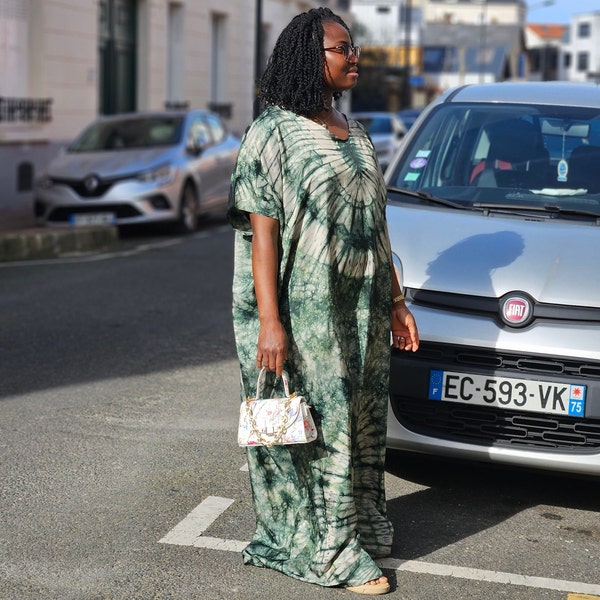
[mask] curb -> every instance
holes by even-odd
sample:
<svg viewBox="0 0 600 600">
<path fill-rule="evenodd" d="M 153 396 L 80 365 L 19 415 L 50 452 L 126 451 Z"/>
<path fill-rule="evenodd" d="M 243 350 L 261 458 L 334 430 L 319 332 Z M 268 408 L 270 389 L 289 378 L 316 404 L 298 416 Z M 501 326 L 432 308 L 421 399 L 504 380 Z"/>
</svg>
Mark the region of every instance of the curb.
<svg viewBox="0 0 600 600">
<path fill-rule="evenodd" d="M 119 243 L 118 229 L 114 226 L 95 226 L 66 229 L 48 229 L 40 228 L 0 233 L 0 262 L 19 261 L 37 259 L 50 259 L 72 254 L 111 249 Z"/>
</svg>

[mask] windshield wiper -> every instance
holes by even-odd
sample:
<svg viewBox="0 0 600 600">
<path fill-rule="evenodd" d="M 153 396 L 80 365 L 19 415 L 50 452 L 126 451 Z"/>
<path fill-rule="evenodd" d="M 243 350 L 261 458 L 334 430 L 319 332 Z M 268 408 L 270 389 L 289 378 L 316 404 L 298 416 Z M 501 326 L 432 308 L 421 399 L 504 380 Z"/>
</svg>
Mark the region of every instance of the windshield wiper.
<svg viewBox="0 0 600 600">
<path fill-rule="evenodd" d="M 592 211 L 586 210 L 567 207 L 562 207 L 558 205 L 545 204 L 543 208 L 548 212 L 571 215 L 580 216 L 587 216 L 595 218 L 600 218 L 600 213 L 596 211 Z"/>
<path fill-rule="evenodd" d="M 600 213 L 581 209 L 562 207 L 555 204 L 534 205 L 516 204 L 502 204 L 496 203 L 474 202 L 473 206 L 477 208 L 491 210 L 498 210 L 531 212 L 531 211 L 578 216 L 585 216 L 595 218 L 600 218 Z"/>
<path fill-rule="evenodd" d="M 418 190 L 408 190 L 391 186 L 387 186 L 387 192 L 394 192 L 403 194 L 436 204 L 448 207 L 465 210 L 472 208 L 443 198 L 434 196 L 426 192 Z"/>
</svg>

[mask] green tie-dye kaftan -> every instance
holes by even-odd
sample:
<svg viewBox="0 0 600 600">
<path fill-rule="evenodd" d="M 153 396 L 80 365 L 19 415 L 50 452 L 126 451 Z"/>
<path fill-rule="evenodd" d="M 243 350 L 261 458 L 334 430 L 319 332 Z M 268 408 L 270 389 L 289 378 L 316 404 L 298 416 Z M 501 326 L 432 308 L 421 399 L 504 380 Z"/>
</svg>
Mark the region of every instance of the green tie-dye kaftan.
<svg viewBox="0 0 600 600">
<path fill-rule="evenodd" d="M 254 394 L 258 371 L 255 364 L 259 326 L 251 265 L 251 231 L 248 213 L 255 213 L 278 219 L 280 236 L 279 313 L 289 337 L 289 360 L 286 366 L 293 390 L 303 393 L 311 405 L 319 433 L 318 440 L 306 445 L 248 448 L 248 459 L 256 519 L 256 533 L 242 555 L 247 564 L 269 567 L 299 579 L 326 586 L 358 585 L 382 575 L 372 558 L 390 555 L 393 530 L 385 514 L 384 467 L 390 341 L 390 252 L 385 213 L 385 187 L 372 145 L 362 126 L 351 120 L 348 140 L 340 140 L 323 127 L 303 117 L 277 107 L 270 107 L 254 122 L 244 137 L 232 182 L 229 218 L 236 229 L 233 314 L 237 348 L 241 365 L 243 398 Z M 272 394 L 283 395 L 277 380 Z"/>
</svg>

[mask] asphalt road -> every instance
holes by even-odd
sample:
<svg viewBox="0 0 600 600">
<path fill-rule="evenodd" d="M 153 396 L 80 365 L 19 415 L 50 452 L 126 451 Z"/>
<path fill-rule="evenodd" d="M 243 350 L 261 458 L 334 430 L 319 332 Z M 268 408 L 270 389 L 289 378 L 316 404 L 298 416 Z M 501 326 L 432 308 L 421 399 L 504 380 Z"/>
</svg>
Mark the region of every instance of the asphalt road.
<svg viewBox="0 0 600 600">
<path fill-rule="evenodd" d="M 267 600 L 349 598 L 357 596 L 339 589 L 324 589 L 295 581 L 271 571 L 241 565 L 239 550 L 253 533 L 253 516 L 243 450 L 236 446 L 238 378 L 230 314 L 233 235 L 227 226 L 216 220 L 191 237 L 132 236 L 118 253 L 0 267 L 0 599 L 5 600 L 54 599 L 61 600 L 132 599 Z M 389 598 L 443 600 L 505 598 L 511 600 L 571 600 L 600 595 L 600 499 L 598 482 L 484 467 L 419 461 L 407 456 L 389 455 L 388 510 L 397 530 L 392 558 L 381 563 L 394 586 Z"/>
</svg>

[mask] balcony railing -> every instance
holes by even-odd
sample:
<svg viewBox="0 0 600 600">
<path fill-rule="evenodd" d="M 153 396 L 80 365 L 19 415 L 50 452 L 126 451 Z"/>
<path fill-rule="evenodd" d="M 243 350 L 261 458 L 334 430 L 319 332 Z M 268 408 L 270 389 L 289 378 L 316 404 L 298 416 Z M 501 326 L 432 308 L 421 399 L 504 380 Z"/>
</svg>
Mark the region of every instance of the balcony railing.
<svg viewBox="0 0 600 600">
<path fill-rule="evenodd" d="M 30 122 L 50 122 L 52 119 L 51 107 L 53 99 L 49 98 L 43 99 L 0 97 L 0 122 L 13 122 L 17 121 Z"/>
</svg>

